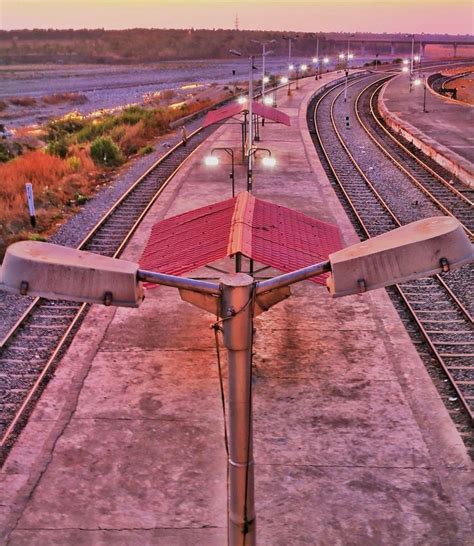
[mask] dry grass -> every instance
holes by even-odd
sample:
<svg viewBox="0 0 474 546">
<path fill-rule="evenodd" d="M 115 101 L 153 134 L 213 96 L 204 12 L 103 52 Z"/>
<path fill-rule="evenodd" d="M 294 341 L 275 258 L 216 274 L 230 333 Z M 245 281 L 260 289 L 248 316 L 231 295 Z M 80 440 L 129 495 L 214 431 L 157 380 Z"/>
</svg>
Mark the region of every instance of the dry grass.
<svg viewBox="0 0 474 546">
<path fill-rule="evenodd" d="M 95 185 L 96 168 L 85 150 L 73 149 L 74 155 L 79 161 L 64 160 L 47 154 L 39 150 L 27 153 L 7 163 L 0 166 L 0 178 L 3 182 L 0 186 L 0 257 L 6 246 L 15 240 L 28 237 L 29 223 L 29 214 L 27 209 L 25 193 L 25 183 L 29 182 L 33 185 L 38 224 L 36 230 L 40 233 L 48 233 L 53 221 L 67 216 L 70 202 L 79 194 L 89 196 Z"/>
<path fill-rule="evenodd" d="M 10 99 L 11 104 L 16 106 L 29 107 L 36 105 L 36 99 L 32 97 L 15 97 Z"/>
<path fill-rule="evenodd" d="M 56 93 L 49 95 L 43 96 L 41 100 L 46 104 L 51 105 L 55 105 L 64 103 L 77 104 L 84 104 L 88 100 L 86 96 L 82 94 L 76 93 Z"/>
</svg>

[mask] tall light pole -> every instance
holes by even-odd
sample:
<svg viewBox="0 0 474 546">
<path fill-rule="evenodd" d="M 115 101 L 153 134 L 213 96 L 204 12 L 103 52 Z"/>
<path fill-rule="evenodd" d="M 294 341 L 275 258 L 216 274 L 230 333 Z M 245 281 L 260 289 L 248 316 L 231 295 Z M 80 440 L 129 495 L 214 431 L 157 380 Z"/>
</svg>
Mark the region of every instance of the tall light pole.
<svg viewBox="0 0 474 546">
<path fill-rule="evenodd" d="M 409 92 L 413 91 L 412 90 L 412 82 L 414 67 L 414 52 L 415 34 L 407 34 L 406 37 L 411 37 L 412 41 L 411 48 L 410 71 L 409 88 Z"/>
<path fill-rule="evenodd" d="M 436 217 L 415 222 L 331 254 L 328 260 L 257 283 L 250 275 L 240 273 L 224 275 L 219 284 L 139 269 L 135 263 L 50 244 L 28 241 L 13 244 L 7 250 L 0 272 L 0 288 L 12 293 L 39 297 L 137 308 L 143 301 L 143 282 L 178 288 L 182 299 L 218 316 L 228 357 L 229 452 L 228 457 L 228 530 L 229 546 L 256 546 L 256 517 L 254 495 L 254 475 L 252 417 L 252 356 L 254 317 L 290 296 L 290 285 L 325 273 L 331 273 L 327 285 L 331 295 L 337 297 L 357 294 L 408 280 L 437 274 L 447 267 L 453 269 L 474 261 L 474 250 L 460 223 L 452 217 Z"/>
<path fill-rule="evenodd" d="M 284 36 L 282 37 L 283 39 L 288 41 L 288 68 L 289 72 L 291 70 L 292 62 L 292 42 L 297 40 L 299 36 L 300 35 L 295 35 L 297 36 Z"/>
<path fill-rule="evenodd" d="M 253 81 L 254 55 L 249 55 L 249 74 L 248 97 L 248 122 L 247 139 L 245 153 L 247 160 L 247 191 L 252 192 L 253 162 L 253 155 L 252 151 L 254 135 L 253 134 Z M 229 52 L 234 55 L 241 57 L 243 55 L 239 51 L 231 49 Z"/>
<path fill-rule="evenodd" d="M 265 92 L 266 74 L 265 65 L 266 59 L 266 55 L 272 53 L 272 51 L 266 51 L 266 45 L 277 42 L 275 39 L 268 41 L 261 41 L 252 39 L 251 41 L 262 46 L 262 102 L 265 103 Z"/>
</svg>

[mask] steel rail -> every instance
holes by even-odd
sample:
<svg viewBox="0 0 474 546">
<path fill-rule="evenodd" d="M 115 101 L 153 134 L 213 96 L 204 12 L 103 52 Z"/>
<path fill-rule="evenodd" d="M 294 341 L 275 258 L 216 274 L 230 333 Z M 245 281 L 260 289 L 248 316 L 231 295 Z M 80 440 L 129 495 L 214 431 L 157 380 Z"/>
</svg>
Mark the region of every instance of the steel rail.
<svg viewBox="0 0 474 546">
<path fill-rule="evenodd" d="M 434 343 L 415 310 L 408 300 L 400 285 L 395 285 L 396 289 L 413 319 L 417 325 L 432 353 L 440 365 L 466 411 L 472 421 L 474 416 L 469 404 L 457 384 L 456 380 L 451 373 L 443 358 L 439 353 Z M 371 234 L 366 224 L 362 219 L 341 180 L 336 171 L 327 151 L 322 142 L 317 120 L 317 111 L 323 99 L 336 88 L 333 87 L 322 96 L 316 104 L 313 117 L 315 129 L 321 149 L 334 177 L 341 189 L 356 217 L 358 219 L 366 237 L 370 238 Z M 331 102 L 331 122 L 333 130 L 349 159 L 365 181 L 366 181 L 372 190 L 373 186 L 362 171 L 358 164 L 343 140 L 334 118 L 334 106 L 336 101 L 343 92 L 342 89 Z M 462 304 L 440 276 L 436 274 L 435 278 L 446 291 L 449 297 L 458 307 L 465 317 L 472 322 L 469 312 Z M 391 217 L 398 225 L 402 225 L 396 216 L 391 210 L 389 206 L 376 190 L 373 192 L 377 199 Z"/>
<path fill-rule="evenodd" d="M 362 119 L 359 110 L 359 105 L 361 97 L 372 87 L 378 85 L 369 98 L 370 112 L 372 116 L 383 131 L 393 141 L 431 175 L 435 177 L 439 181 L 457 197 L 466 204 L 473 207 L 474 205 L 470 200 L 452 186 L 444 179 L 434 171 L 420 159 L 413 154 L 401 143 L 390 134 L 380 122 L 377 118 L 373 109 L 373 100 L 376 93 L 387 82 L 379 81 L 369 85 L 365 89 L 361 90 L 355 101 L 354 110 L 356 116 L 359 123 L 369 137 L 380 150 L 393 162 L 395 166 L 407 176 L 415 185 L 420 190 L 431 199 L 435 206 L 445 214 L 452 217 L 456 217 L 436 196 L 432 194 L 428 188 L 418 179 L 397 159 L 382 144 L 371 132 Z M 474 233 L 458 219 L 462 224 L 464 229 L 471 239 L 474 238 Z"/>
</svg>

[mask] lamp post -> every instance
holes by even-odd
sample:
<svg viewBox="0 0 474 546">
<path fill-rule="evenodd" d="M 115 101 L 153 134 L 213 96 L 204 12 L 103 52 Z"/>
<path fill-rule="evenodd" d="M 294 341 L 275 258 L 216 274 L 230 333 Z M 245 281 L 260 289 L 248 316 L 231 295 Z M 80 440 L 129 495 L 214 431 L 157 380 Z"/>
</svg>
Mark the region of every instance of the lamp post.
<svg viewBox="0 0 474 546">
<path fill-rule="evenodd" d="M 426 106 L 426 100 L 427 82 L 426 75 L 424 74 L 414 80 L 414 86 L 417 87 L 421 85 L 423 85 L 423 113 L 427 113 Z"/>
<path fill-rule="evenodd" d="M 234 151 L 232 148 L 226 147 L 217 147 L 211 149 L 210 155 L 204 158 L 204 163 L 208 166 L 217 166 L 219 163 L 218 157 L 214 155 L 215 152 L 222 151 L 231 157 L 231 173 L 228 175 L 231 181 L 232 197 L 236 196 L 235 195 L 235 172 Z"/>
<path fill-rule="evenodd" d="M 414 67 L 414 52 L 415 34 L 407 34 L 406 37 L 411 37 L 411 48 L 410 69 L 409 90 L 411 93 L 412 89 L 412 82 Z"/>
<path fill-rule="evenodd" d="M 254 137 L 253 128 L 254 121 L 253 120 L 253 81 L 254 55 L 249 55 L 249 75 L 248 98 L 248 126 L 245 153 L 247 160 L 247 189 L 250 193 L 252 189 L 252 176 L 253 178 L 252 165 L 253 157 L 252 150 Z M 231 49 L 229 53 L 241 57 L 242 55 L 239 51 Z"/>
<path fill-rule="evenodd" d="M 138 264 L 51 244 L 29 241 L 12 244 L 7 250 L 0 272 L 0 288 L 17 294 L 117 306 L 137 307 L 142 303 L 144 295 L 141 281 L 178 288 L 182 299 L 219 316 L 228 357 L 229 448 L 228 467 L 229 484 L 228 493 L 228 528 L 229 546 L 256 546 L 256 518 L 254 496 L 254 475 L 252 419 L 252 372 L 253 318 L 291 295 L 289 285 L 330 271 L 327 286 L 332 297 L 351 295 L 409 280 L 439 273 L 447 268 L 453 269 L 474 261 L 473 248 L 460 223 L 452 217 L 436 217 L 415 222 L 331 254 L 328 260 L 257 283 L 250 275 L 239 273 L 223 276 L 219 284 L 139 269 Z"/>
<path fill-rule="evenodd" d="M 289 70 L 292 70 L 291 65 L 292 67 L 292 42 L 297 40 L 299 36 L 300 35 L 296 35 L 294 36 L 283 36 L 282 39 L 288 41 L 288 66 Z"/>
</svg>

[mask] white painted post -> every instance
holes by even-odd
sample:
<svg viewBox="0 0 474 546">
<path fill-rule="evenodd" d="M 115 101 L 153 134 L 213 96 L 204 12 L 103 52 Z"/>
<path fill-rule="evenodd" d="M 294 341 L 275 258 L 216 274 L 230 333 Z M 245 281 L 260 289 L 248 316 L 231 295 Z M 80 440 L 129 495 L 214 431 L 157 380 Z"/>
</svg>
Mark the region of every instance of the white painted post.
<svg viewBox="0 0 474 546">
<path fill-rule="evenodd" d="M 29 211 L 30 219 L 31 226 L 34 227 L 36 226 L 36 214 L 35 210 L 34 199 L 33 188 L 31 183 L 27 183 L 25 184 L 27 199 L 28 207 Z"/>
</svg>

